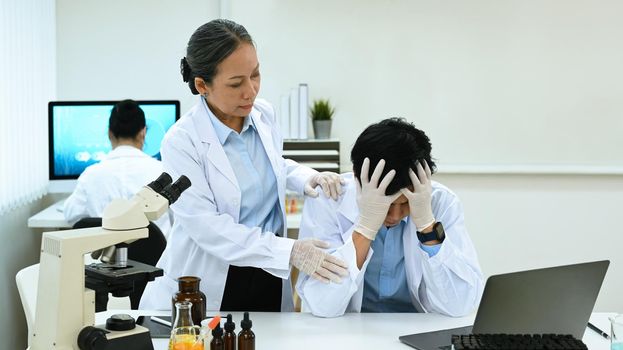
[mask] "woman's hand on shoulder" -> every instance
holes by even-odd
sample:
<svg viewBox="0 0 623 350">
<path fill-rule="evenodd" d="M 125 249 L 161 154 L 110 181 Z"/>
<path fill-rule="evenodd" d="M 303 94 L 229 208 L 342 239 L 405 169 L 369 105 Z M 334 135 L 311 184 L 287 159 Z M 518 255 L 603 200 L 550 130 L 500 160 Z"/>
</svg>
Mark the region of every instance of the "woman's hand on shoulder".
<svg viewBox="0 0 623 350">
<path fill-rule="evenodd" d="M 311 176 L 307 181 L 305 185 L 304 190 L 305 195 L 315 198 L 319 195 L 315 188 L 318 186 L 320 186 L 327 197 L 331 197 L 332 199 L 337 201 L 338 197 L 343 193 L 342 187 L 345 183 L 344 179 L 339 174 L 332 172 L 320 172 Z"/>
</svg>

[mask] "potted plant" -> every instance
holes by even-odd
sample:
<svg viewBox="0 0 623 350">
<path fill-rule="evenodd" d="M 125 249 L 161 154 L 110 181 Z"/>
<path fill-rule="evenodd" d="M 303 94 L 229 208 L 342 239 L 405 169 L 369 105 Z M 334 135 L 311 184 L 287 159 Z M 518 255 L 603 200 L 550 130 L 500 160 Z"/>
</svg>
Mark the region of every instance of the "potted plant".
<svg viewBox="0 0 623 350">
<path fill-rule="evenodd" d="M 315 138 L 320 139 L 326 139 L 330 138 L 331 130 L 332 117 L 335 112 L 335 108 L 331 106 L 331 105 L 328 99 L 318 99 L 313 102 L 310 112 L 313 124 Z"/>
</svg>

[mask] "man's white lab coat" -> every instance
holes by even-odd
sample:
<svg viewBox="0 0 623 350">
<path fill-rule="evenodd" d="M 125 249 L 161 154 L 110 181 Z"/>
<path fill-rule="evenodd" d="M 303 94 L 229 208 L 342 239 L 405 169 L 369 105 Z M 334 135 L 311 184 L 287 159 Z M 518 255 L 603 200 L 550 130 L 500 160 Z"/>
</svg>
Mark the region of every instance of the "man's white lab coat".
<svg viewBox="0 0 623 350">
<path fill-rule="evenodd" d="M 72 194 L 65 200 L 63 210 L 64 218 L 72 225 L 80 219 L 87 217 L 101 217 L 106 206 L 114 199 L 121 198 L 130 199 L 143 187 L 155 180 L 163 171 L 162 163 L 135 147 L 126 145 L 120 145 L 108 153 L 102 161 L 86 168 L 77 181 L 76 187 Z M 166 213 L 155 222 L 166 237 L 171 227 L 170 214 Z"/>
<path fill-rule="evenodd" d="M 438 253 L 431 258 L 421 247 L 416 234 L 416 228 L 408 217 L 403 236 L 406 276 L 413 305 L 422 312 L 435 312 L 452 316 L 461 316 L 469 313 L 477 307 L 483 290 L 483 279 L 475 250 L 465 227 L 462 206 L 457 196 L 443 185 L 433 181 L 432 208 L 436 221 L 441 222 L 445 229 L 446 237 Z M 340 284 L 335 283 L 325 284 L 302 274 L 298 278 L 297 289 L 303 304 L 303 311 L 310 311 L 315 315 L 325 317 L 334 317 L 342 315 L 346 312 L 360 312 L 363 294 L 363 280 L 367 266 L 373 253 L 371 248 L 361 271 L 357 268 L 355 251 L 351 236 L 359 213 L 356 201 L 356 183 L 352 173 L 345 175 L 345 194 L 336 202 L 321 194 L 318 198 L 306 198 L 299 233 L 299 239 L 312 237 L 329 242 L 334 255 L 346 261 L 349 265 L 349 276 L 345 277 Z"/>
<path fill-rule="evenodd" d="M 157 266 L 164 269 L 165 275 L 148 284 L 141 299 L 140 309 L 171 309 L 171 296 L 178 290 L 176 278 L 189 275 L 201 277 L 200 290 L 206 294 L 208 310 L 219 310 L 223 296 L 229 265 L 258 267 L 284 280 L 282 291 L 282 311 L 293 310 L 292 291 L 289 281 L 289 259 L 294 240 L 277 236 L 270 232 L 263 232 L 257 227 L 248 227 L 239 223 L 241 192 L 235 175 L 209 118 L 207 105 L 202 99 L 169 130 L 163 143 L 162 152 L 165 170 L 175 179 L 186 174 L 192 184 L 171 207 L 175 215 L 175 221 L 165 250 Z M 272 107 L 265 101 L 257 99 L 250 114 L 277 179 L 278 195 L 284 224 L 286 221 L 284 206 L 286 188 L 302 194 L 306 180 L 317 171 L 282 158 L 282 138 L 277 127 Z"/>
</svg>

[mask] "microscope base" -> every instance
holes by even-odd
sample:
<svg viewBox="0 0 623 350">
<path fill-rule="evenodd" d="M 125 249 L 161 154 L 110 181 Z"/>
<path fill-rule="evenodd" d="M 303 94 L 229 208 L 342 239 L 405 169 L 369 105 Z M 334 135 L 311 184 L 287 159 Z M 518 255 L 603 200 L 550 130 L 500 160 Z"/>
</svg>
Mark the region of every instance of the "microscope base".
<svg viewBox="0 0 623 350">
<path fill-rule="evenodd" d="M 81 332 L 78 339 L 79 348 L 82 350 L 117 350 L 121 349 L 144 350 L 154 350 L 150 334 L 148 329 L 137 325 L 134 329 L 126 331 L 113 331 L 107 330 L 105 325 L 100 325 L 96 327 L 86 327 Z"/>
</svg>

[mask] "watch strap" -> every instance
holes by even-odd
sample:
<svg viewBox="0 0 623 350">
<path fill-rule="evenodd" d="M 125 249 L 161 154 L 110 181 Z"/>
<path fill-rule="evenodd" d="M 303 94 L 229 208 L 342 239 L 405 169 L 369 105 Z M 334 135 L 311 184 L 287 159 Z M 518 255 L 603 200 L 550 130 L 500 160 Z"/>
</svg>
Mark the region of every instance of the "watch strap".
<svg viewBox="0 0 623 350">
<path fill-rule="evenodd" d="M 442 225 L 441 222 L 437 222 L 433 225 L 433 229 L 432 231 L 428 233 L 424 233 L 417 231 L 417 236 L 419 240 L 421 243 L 425 243 L 433 240 L 437 240 L 441 242 L 440 243 L 444 241 L 445 237 L 445 233 Z"/>
</svg>

